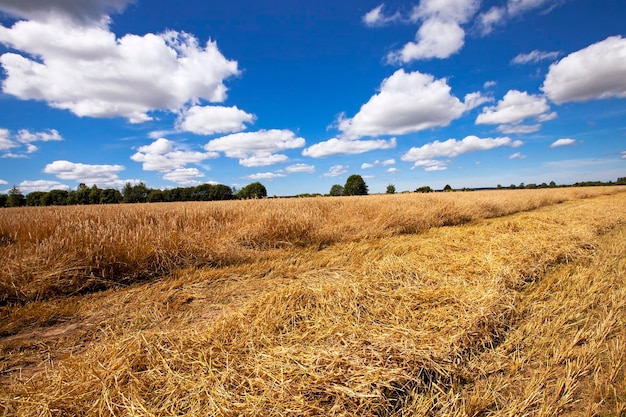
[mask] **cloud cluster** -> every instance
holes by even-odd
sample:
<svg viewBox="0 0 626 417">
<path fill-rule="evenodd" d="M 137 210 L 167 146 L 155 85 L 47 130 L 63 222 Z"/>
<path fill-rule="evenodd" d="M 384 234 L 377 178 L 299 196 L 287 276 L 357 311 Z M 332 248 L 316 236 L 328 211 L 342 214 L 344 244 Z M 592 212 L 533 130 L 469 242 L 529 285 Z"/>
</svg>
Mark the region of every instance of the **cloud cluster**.
<svg viewBox="0 0 626 417">
<path fill-rule="evenodd" d="M 134 124 L 152 119 L 149 113 L 156 110 L 177 111 L 189 103 L 196 104 L 201 101 L 222 102 L 226 97 L 225 79 L 238 74 L 237 62 L 226 59 L 212 40 L 201 46 L 196 38 L 184 32 L 169 31 L 162 34 L 126 35 L 118 39 L 106 25 L 76 25 L 59 15 L 42 20 L 19 21 L 9 28 L 0 25 L 0 43 L 23 53 L 8 52 L 0 56 L 0 62 L 6 74 L 3 84 L 3 92 L 25 100 L 42 100 L 52 107 L 68 110 L 79 116 L 100 117 L 124 117 Z"/>
<path fill-rule="evenodd" d="M 19 183 L 18 187 L 23 194 L 26 194 L 37 191 L 48 192 L 54 190 L 69 190 L 72 188 L 67 185 L 57 181 L 43 180 L 26 180 Z"/>
<path fill-rule="evenodd" d="M 375 150 L 392 149 L 398 145 L 395 137 L 388 140 L 379 139 L 373 140 L 354 140 L 343 138 L 332 138 L 332 139 L 315 144 L 303 150 L 302 155 L 316 158 L 344 154 L 348 155 L 364 153 Z"/>
<path fill-rule="evenodd" d="M 200 135 L 208 135 L 239 132 L 246 129 L 246 123 L 251 123 L 255 121 L 255 116 L 237 108 L 236 106 L 229 107 L 217 106 L 193 106 L 184 111 L 179 118 L 177 124 L 178 129 Z"/>
<path fill-rule="evenodd" d="M 565 146 L 572 146 L 577 144 L 577 140 L 570 138 L 561 138 L 552 143 L 549 147 L 553 148 Z"/>
<path fill-rule="evenodd" d="M 361 169 L 368 169 L 373 168 L 377 166 L 386 166 L 393 165 L 396 163 L 396 159 L 389 159 L 383 161 L 377 160 L 372 163 L 364 163 L 361 165 Z"/>
<path fill-rule="evenodd" d="M 64 140 L 56 129 L 50 129 L 46 131 L 36 132 L 32 132 L 26 129 L 22 129 L 15 135 L 11 135 L 10 131 L 6 129 L 0 129 L 0 151 L 5 151 L 0 157 L 5 158 L 24 158 L 40 149 L 34 143 L 38 142 L 59 141 Z"/>
<path fill-rule="evenodd" d="M 256 180 L 272 180 L 272 179 L 285 177 L 289 174 L 296 173 L 311 173 L 315 172 L 315 166 L 302 163 L 291 165 L 283 169 L 277 170 L 273 172 L 256 173 L 246 176 L 246 178 Z"/>
<path fill-rule="evenodd" d="M 125 167 L 121 165 L 93 165 L 80 163 L 76 163 L 65 160 L 57 160 L 45 166 L 43 173 L 52 174 L 58 178 L 64 180 L 74 180 L 78 182 L 84 183 L 89 186 L 94 184 L 100 187 L 107 188 L 107 187 L 118 188 L 122 187 L 126 181 L 119 178 L 119 172 L 123 171 Z"/>
<path fill-rule="evenodd" d="M 348 171 L 349 166 L 347 165 L 333 165 L 335 166 L 331 166 L 327 172 L 322 175 L 325 177 L 335 177 L 343 175 L 347 173 Z"/>
<path fill-rule="evenodd" d="M 523 142 L 518 140 L 514 141 L 507 137 L 491 138 L 481 138 L 474 136 L 468 136 L 461 140 L 451 139 L 442 142 L 436 141 L 424 145 L 420 147 L 413 147 L 401 157 L 401 160 L 408 162 L 414 162 L 413 168 L 422 167 L 427 171 L 442 170 L 446 169 L 448 162 L 436 159 L 441 157 L 452 158 L 463 154 L 493 149 L 499 147 L 506 146 L 515 148 L 523 145 Z"/>
<path fill-rule="evenodd" d="M 480 31 L 485 35 L 490 33 L 498 26 L 502 26 L 509 20 L 535 9 L 541 9 L 550 10 L 563 2 L 560 0 L 508 0 L 504 6 L 495 6 L 486 11 L 479 14 L 477 18 L 477 23 Z"/>
<path fill-rule="evenodd" d="M 465 32 L 461 25 L 467 23 L 476 13 L 480 5 L 480 0 L 423 0 L 412 11 L 410 18 L 411 22 L 422 22 L 416 34 L 415 42 L 408 42 L 400 50 L 392 52 L 387 56 L 387 60 L 392 63 L 407 63 L 414 60 L 436 58 L 447 58 L 460 50 L 464 46 Z"/>
<path fill-rule="evenodd" d="M 109 14 L 115 12 L 120 12 L 129 4 L 135 0 L 26 0 L 3 0 L 0 6 L 0 10 L 16 17 L 37 20 L 48 19 L 52 17 L 61 17 L 68 18 L 78 23 L 97 22 L 102 21 Z"/>
<path fill-rule="evenodd" d="M 432 75 L 422 73 L 418 71 L 407 73 L 401 68 L 382 82 L 378 93 L 374 95 L 364 104 L 353 118 L 344 118 L 339 120 L 338 128 L 346 138 L 359 138 L 364 136 L 399 135 L 415 132 L 435 127 L 446 126 L 452 121 L 460 117 L 469 108 L 451 93 L 451 88 L 445 79 L 435 79 Z M 472 107 L 477 104 L 476 96 L 472 94 L 471 99 Z"/>
<path fill-rule="evenodd" d="M 550 100 L 558 104 L 569 102 L 581 102 L 596 99 L 604 99 L 613 97 L 626 98 L 626 39 L 619 36 L 613 36 L 593 44 L 583 49 L 570 54 L 556 63 L 552 64 L 541 88 Z"/>
<path fill-rule="evenodd" d="M 398 11 L 392 15 L 386 16 L 383 12 L 384 2 L 367 13 L 363 16 L 362 20 L 365 25 L 369 27 L 378 27 L 386 25 L 390 23 L 403 20 L 401 15 Z"/>
<path fill-rule="evenodd" d="M 297 137 L 294 132 L 287 130 L 272 129 L 250 132 L 235 133 L 209 141 L 203 148 L 209 152 L 223 152 L 227 157 L 239 159 L 240 164 L 247 167 L 265 166 L 287 161 L 289 158 L 284 154 L 279 152 L 294 149 L 305 147 L 305 139 L 301 137 Z"/>
<path fill-rule="evenodd" d="M 477 116 L 476 124 L 499 124 L 499 130 L 504 133 L 530 133 L 540 129 L 540 124 L 526 125 L 519 125 L 525 120 L 529 118 L 533 118 L 538 122 L 543 122 L 557 118 L 556 112 L 550 112 L 550 107 L 547 100 L 544 96 L 530 94 L 516 90 L 510 90 L 505 95 L 495 106 L 488 106 L 483 108 L 482 113 Z"/>
<path fill-rule="evenodd" d="M 544 51 L 534 50 L 529 53 L 523 54 L 518 54 L 512 61 L 513 64 L 522 65 L 522 64 L 535 63 L 546 60 L 553 60 L 559 57 L 560 52 L 555 51 L 550 52 Z"/>
<path fill-rule="evenodd" d="M 188 150 L 174 142 L 165 138 L 160 138 L 149 144 L 138 148 L 136 153 L 131 156 L 131 160 L 142 163 L 145 171 L 156 171 L 164 173 L 170 173 L 169 178 L 176 178 L 178 174 L 170 174 L 174 171 L 183 169 L 187 164 L 197 164 L 207 159 L 219 157 L 216 152 L 203 152 Z"/>
</svg>

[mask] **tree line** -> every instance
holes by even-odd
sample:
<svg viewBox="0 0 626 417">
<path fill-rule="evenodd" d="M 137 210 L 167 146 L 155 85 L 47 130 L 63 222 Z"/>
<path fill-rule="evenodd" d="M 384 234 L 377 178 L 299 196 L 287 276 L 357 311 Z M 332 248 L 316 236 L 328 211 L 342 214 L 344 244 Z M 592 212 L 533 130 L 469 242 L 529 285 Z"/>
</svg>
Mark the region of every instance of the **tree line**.
<svg viewBox="0 0 626 417">
<path fill-rule="evenodd" d="M 150 189 L 142 181 L 138 184 L 126 183 L 122 190 L 111 188 L 100 189 L 95 185 L 89 187 L 82 183 L 74 190 L 54 190 L 47 192 L 35 191 L 24 196 L 16 185 L 6 194 L 0 194 L 0 207 L 68 205 L 135 203 L 160 202 L 208 201 L 263 198 L 267 197 L 267 191 L 264 185 L 259 182 L 252 183 L 238 190 L 222 184 L 203 184 L 193 187 L 179 187 L 171 189 Z M 327 195 L 334 196 L 368 195 L 368 187 L 362 176 L 354 174 L 349 176 L 345 184 L 334 184 Z M 549 183 L 512 185 L 504 187 L 498 183 L 495 189 L 533 189 L 542 188 L 626 185 L 626 177 L 619 177 L 616 182 L 589 181 L 585 182 L 578 182 L 571 185 L 557 185 L 553 180 Z M 455 190 L 448 183 L 441 191 L 446 192 L 475 190 L 470 188 L 464 188 Z M 413 191 L 417 193 L 425 193 L 436 192 L 429 186 L 422 186 Z M 397 191 L 393 184 L 389 184 L 386 189 L 386 194 L 393 194 Z M 314 197 L 322 194 L 301 194 L 295 197 Z"/>
<path fill-rule="evenodd" d="M 7 194 L 0 194 L 0 207 L 42 206 L 63 205 L 80 205 L 157 202 L 204 201 L 261 198 L 268 196 L 265 186 L 257 181 L 238 190 L 222 184 L 204 184 L 193 187 L 179 187 L 165 190 L 148 188 L 142 181 L 139 184 L 126 183 L 122 190 L 111 188 L 100 188 L 95 185 L 89 187 L 83 183 L 79 184 L 76 190 L 52 190 L 47 192 L 37 191 L 24 195 L 17 186 L 12 187 Z"/>
</svg>

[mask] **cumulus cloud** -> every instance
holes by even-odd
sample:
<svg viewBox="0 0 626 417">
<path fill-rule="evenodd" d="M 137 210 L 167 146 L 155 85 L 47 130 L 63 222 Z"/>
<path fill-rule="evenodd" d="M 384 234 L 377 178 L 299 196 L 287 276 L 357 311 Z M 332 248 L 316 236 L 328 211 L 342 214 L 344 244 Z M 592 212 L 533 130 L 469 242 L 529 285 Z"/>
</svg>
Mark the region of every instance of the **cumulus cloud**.
<svg viewBox="0 0 626 417">
<path fill-rule="evenodd" d="M 444 142 L 436 141 L 424 145 L 420 147 L 413 147 L 400 158 L 404 161 L 414 162 L 414 167 L 420 167 L 431 168 L 427 170 L 440 170 L 446 166 L 446 162 L 434 159 L 442 157 L 452 158 L 463 154 L 493 149 L 499 147 L 506 146 L 515 148 L 524 144 L 520 141 L 514 141 L 507 137 L 493 138 L 481 138 L 474 136 L 468 136 L 460 141 L 454 139 L 450 139 Z"/>
<path fill-rule="evenodd" d="M 67 185 L 56 181 L 42 180 L 26 180 L 19 183 L 18 186 L 22 193 L 26 194 L 37 191 L 48 192 L 54 190 L 69 190 L 72 188 Z"/>
<path fill-rule="evenodd" d="M 508 0 L 506 5 L 501 7 L 496 6 L 492 7 L 487 11 L 479 14 L 477 18 L 477 25 L 482 34 L 486 35 L 492 32 L 496 26 L 504 25 L 510 19 L 515 18 L 523 14 L 536 9 L 543 9 L 549 11 L 558 6 L 563 1 L 559 0 Z"/>
<path fill-rule="evenodd" d="M 104 188 L 109 187 L 117 188 L 123 186 L 126 181 L 122 180 L 118 177 L 118 173 L 126 168 L 121 165 L 95 165 L 76 163 L 65 160 L 57 160 L 47 165 L 44 169 L 44 173 L 56 175 L 58 179 L 67 180 L 73 180 L 90 185 L 94 184 Z"/>
<path fill-rule="evenodd" d="M 184 111 L 178 120 L 177 125 L 180 130 L 190 132 L 201 135 L 210 135 L 218 133 L 232 133 L 241 131 L 246 129 L 246 123 L 251 123 L 255 120 L 255 116 L 237 108 L 236 106 L 231 107 L 213 106 L 194 106 Z"/>
<path fill-rule="evenodd" d="M 506 124 L 498 126 L 497 130 L 505 134 L 527 134 L 536 132 L 541 129 L 541 124 L 525 125 L 521 124 L 517 125 L 510 125 Z"/>
<path fill-rule="evenodd" d="M 393 167 L 392 168 L 388 168 L 386 171 L 389 173 L 394 174 L 399 172 L 401 171 L 397 168 Z"/>
<path fill-rule="evenodd" d="M 555 117 L 557 115 L 549 112 L 550 108 L 545 97 L 538 95 L 531 95 L 526 92 L 514 90 L 509 90 L 502 100 L 498 101 L 497 105 L 485 107 L 482 112 L 476 119 L 476 124 L 517 124 L 528 118 L 535 117 L 545 121 Z"/>
<path fill-rule="evenodd" d="M 379 139 L 375 140 L 355 140 L 333 138 L 327 141 L 321 142 L 303 150 L 302 155 L 316 158 L 334 155 L 345 154 L 358 154 L 381 149 L 394 149 L 397 145 L 396 137 L 388 140 Z"/>
<path fill-rule="evenodd" d="M 182 185 L 189 186 L 194 186 L 203 183 L 195 178 L 201 178 L 205 175 L 196 168 L 178 168 L 164 174 L 163 179 Z"/>
<path fill-rule="evenodd" d="M 365 25 L 369 27 L 379 27 L 402 19 L 399 11 L 392 15 L 386 16 L 383 12 L 384 2 L 367 13 L 363 16 L 362 20 Z"/>
<path fill-rule="evenodd" d="M 270 180 L 276 178 L 284 177 L 287 176 L 283 173 L 279 171 L 280 172 L 273 172 L 257 173 L 246 176 L 246 178 L 256 180 Z"/>
<path fill-rule="evenodd" d="M 311 173 L 315 172 L 315 166 L 307 164 L 301 163 L 297 164 L 291 165 L 285 168 L 285 171 L 289 173 Z"/>
<path fill-rule="evenodd" d="M 551 65 L 541 88 L 550 100 L 558 104 L 574 101 L 581 102 L 596 99 L 605 99 L 613 97 L 626 98 L 626 39 L 619 36 L 613 36 L 591 45 L 583 49 L 570 54 L 558 62 Z"/>
<path fill-rule="evenodd" d="M 223 152 L 227 157 L 239 159 L 239 163 L 244 166 L 263 166 L 285 161 L 289 160 L 287 156 L 278 152 L 305 147 L 305 139 L 297 136 L 291 130 L 283 130 L 273 129 L 271 130 L 262 130 L 255 132 L 250 132 L 236 133 L 212 140 L 205 145 L 204 149 L 209 152 Z"/>
<path fill-rule="evenodd" d="M 554 51 L 550 52 L 544 51 L 534 50 L 529 53 L 523 54 L 518 54 L 512 61 L 513 64 L 519 64 L 517 65 L 532 63 L 536 63 L 545 60 L 552 60 L 557 59 L 561 52 Z"/>
<path fill-rule="evenodd" d="M 379 161 L 381 160 L 376 160 L 372 163 L 364 163 L 361 165 L 361 169 L 367 169 L 372 168 L 376 166 L 386 166 L 393 165 L 397 162 L 396 161 L 395 159 L 387 159 L 389 160 Z"/>
<path fill-rule="evenodd" d="M 561 138 L 552 143 L 549 147 L 553 148 L 565 146 L 571 146 L 576 144 L 578 142 L 574 139 L 570 138 Z"/>
<path fill-rule="evenodd" d="M 46 131 L 36 132 L 32 132 L 26 129 L 22 129 L 15 135 L 11 135 L 10 131 L 6 129 L 0 129 L 0 151 L 12 151 L 3 153 L 0 157 L 7 158 L 23 158 L 32 153 L 36 152 L 39 148 L 32 143 L 37 142 L 59 141 L 64 140 L 56 129 L 50 129 Z"/>
<path fill-rule="evenodd" d="M 150 144 L 137 148 L 137 152 L 131 156 L 131 160 L 142 163 L 143 169 L 147 171 L 152 171 L 167 172 L 182 169 L 188 164 L 197 164 L 207 159 L 214 158 L 220 156 L 215 152 L 203 152 L 187 150 L 171 140 L 160 138 Z"/>
<path fill-rule="evenodd" d="M 526 158 L 526 155 L 521 154 L 520 152 L 516 152 L 516 153 L 510 155 L 509 158 L 511 160 L 517 159 L 522 160 Z"/>
<path fill-rule="evenodd" d="M 380 91 L 369 99 L 353 118 L 341 118 L 337 126 L 346 138 L 359 138 L 365 136 L 371 136 L 405 134 L 441 126 L 447 126 L 451 121 L 460 117 L 469 108 L 456 97 L 450 94 L 451 88 L 447 83 L 447 79 L 436 79 L 431 75 L 421 73 L 417 71 L 408 73 L 401 69 L 381 82 Z M 473 106 L 477 101 L 475 95 L 469 95 Z"/>
<path fill-rule="evenodd" d="M 56 16 L 63 16 L 80 23 L 87 23 L 91 21 L 100 21 L 112 12 L 120 12 L 129 4 L 134 2 L 134 0 L 3 0 L 0 6 L 0 10 L 5 12 L 10 15 L 21 18 L 32 19 L 45 19 Z"/>
<path fill-rule="evenodd" d="M 7 52 L 0 57 L 0 62 L 6 74 L 3 84 L 3 92 L 25 100 L 39 100 L 47 102 L 51 107 L 68 110 L 77 115 L 102 118 L 123 117 L 134 123 L 151 120 L 150 112 L 156 110 L 177 111 L 189 103 L 197 105 L 200 101 L 219 102 L 225 100 L 227 90 L 224 80 L 239 73 L 237 62 L 226 59 L 212 40 L 201 46 L 196 38 L 184 32 L 169 31 L 161 34 L 127 35 L 119 38 L 105 25 L 76 25 L 62 18 L 53 17 L 47 20 L 19 21 L 9 28 L 0 25 L 0 43 L 22 53 Z"/>
<path fill-rule="evenodd" d="M 417 32 L 415 42 L 408 42 L 402 49 L 390 53 L 387 58 L 390 63 L 407 63 L 417 59 L 446 58 L 459 51 L 464 45 L 465 32 L 461 25 L 469 20 L 476 12 L 480 4 L 480 0 L 422 0 L 419 5 L 415 7 L 409 20 L 422 23 Z"/>
<path fill-rule="evenodd" d="M 4 180 L 0 179 L 0 185 L 4 185 L 8 184 L 8 182 Z"/>
<path fill-rule="evenodd" d="M 323 174 L 324 177 L 335 177 L 340 176 L 346 173 L 349 167 L 350 166 L 344 165 L 334 165 L 329 168 L 329 171 Z"/>
</svg>

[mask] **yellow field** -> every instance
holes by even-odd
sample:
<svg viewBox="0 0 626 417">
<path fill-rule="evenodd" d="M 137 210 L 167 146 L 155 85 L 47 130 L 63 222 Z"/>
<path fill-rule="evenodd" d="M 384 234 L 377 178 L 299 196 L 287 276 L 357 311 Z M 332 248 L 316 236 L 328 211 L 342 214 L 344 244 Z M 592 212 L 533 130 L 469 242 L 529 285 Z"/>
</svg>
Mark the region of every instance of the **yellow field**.
<svg viewBox="0 0 626 417">
<path fill-rule="evenodd" d="M 198 203 L 10 209 L 0 210 L 0 301 L 0 415 L 222 415 L 226 416 L 399 415 L 513 416 L 524 415 L 625 415 L 626 409 L 626 194 L 624 188 L 531 190 Z"/>
</svg>

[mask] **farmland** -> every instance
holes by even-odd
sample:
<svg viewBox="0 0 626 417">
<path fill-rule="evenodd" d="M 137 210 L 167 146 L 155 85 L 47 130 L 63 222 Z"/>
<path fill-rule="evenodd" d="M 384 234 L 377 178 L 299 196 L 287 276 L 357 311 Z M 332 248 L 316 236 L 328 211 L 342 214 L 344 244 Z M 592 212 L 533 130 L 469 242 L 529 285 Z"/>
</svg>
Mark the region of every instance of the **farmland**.
<svg viewBox="0 0 626 417">
<path fill-rule="evenodd" d="M 459 415 L 623 415 L 626 411 L 626 200 L 624 187 L 600 187 L 353 197 L 103 206 L 39 207 L 0 210 L 0 373 L 0 412 L 9 415 L 277 415 Z"/>
</svg>

